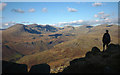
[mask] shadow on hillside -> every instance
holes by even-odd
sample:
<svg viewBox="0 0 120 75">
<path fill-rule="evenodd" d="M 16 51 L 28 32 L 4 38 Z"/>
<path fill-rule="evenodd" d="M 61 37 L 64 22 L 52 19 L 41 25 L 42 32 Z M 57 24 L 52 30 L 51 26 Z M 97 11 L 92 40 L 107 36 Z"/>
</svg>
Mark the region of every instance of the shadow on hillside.
<svg viewBox="0 0 120 75">
<path fill-rule="evenodd" d="M 70 62 L 70 66 L 69 66 L 63 70 L 64 71 L 60 74 L 69 73 L 120 73 L 120 66 L 119 68 L 120 64 L 120 52 L 119 48 L 120 50 L 120 45 L 110 44 L 106 50 L 107 51 L 101 52 L 99 48 L 95 47 L 93 47 L 91 51 L 87 52 L 85 57 L 83 58 L 75 59 Z"/>
<path fill-rule="evenodd" d="M 30 73 L 48 73 L 46 74 L 50 73 L 50 66 L 47 64 L 40 64 L 32 66 L 29 72 Z"/>
<path fill-rule="evenodd" d="M 29 72 L 26 70 L 28 70 L 27 65 L 23 64 L 19 64 L 11 62 L 6 61 L 2 61 L 2 75 L 5 75 L 18 74 L 16 75 L 21 74 L 26 74 L 24 75 L 29 74 L 35 74 L 33 75 L 37 74 L 41 75 L 40 74 L 44 75 L 42 74 L 49 75 L 50 73 L 50 66 L 47 64 L 40 64 L 32 66 Z"/>
<path fill-rule="evenodd" d="M 120 64 L 120 45 L 114 44 L 110 44 L 107 49 L 103 52 L 101 52 L 99 48 L 95 47 L 93 47 L 91 51 L 87 52 L 85 57 L 83 58 L 75 59 L 71 61 L 70 62 L 70 66 L 66 67 L 63 71 L 64 72 L 62 72 L 56 73 L 60 75 L 61 75 L 65 73 L 120 73 L 120 66 L 119 68 Z M 46 74 L 49 75 L 50 73 L 50 66 L 47 64 L 40 64 L 32 66 L 29 72 L 27 70 L 27 65 L 23 64 L 19 64 L 11 62 L 6 61 L 2 61 L 2 74 L 4 74 L 8 73 L 7 75 L 10 73 L 18 73 L 16 74 L 21 73 L 31 74 L 33 73 L 35 75 L 34 73 L 42 74 Z"/>
<path fill-rule="evenodd" d="M 12 73 L 27 73 L 27 65 L 23 64 L 19 64 L 11 62 L 6 61 L 2 61 L 2 74 L 7 74 L 5 75 Z"/>
</svg>

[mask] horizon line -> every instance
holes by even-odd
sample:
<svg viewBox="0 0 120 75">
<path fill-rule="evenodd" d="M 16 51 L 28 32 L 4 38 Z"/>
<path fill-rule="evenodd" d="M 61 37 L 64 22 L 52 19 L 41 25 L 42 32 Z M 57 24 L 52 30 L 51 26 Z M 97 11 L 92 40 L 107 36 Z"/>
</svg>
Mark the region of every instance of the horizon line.
<svg viewBox="0 0 120 75">
<path fill-rule="evenodd" d="M 33 24 L 29 24 L 25 26 L 34 25 L 36 25 L 34 24 L 38 25 L 46 26 L 47 25 L 55 27 L 63 27 L 63 28 L 67 26 L 77 27 L 84 26 L 84 25 L 67 25 L 61 26 L 57 26 L 50 24 L 52 25 L 48 24 L 41 24 L 33 23 Z M 119 27 L 119 24 L 98 24 L 94 25 L 85 25 L 86 26 L 94 26 L 107 25 L 118 25 Z M 9 28 L 18 24 L 26 25 L 21 23 L 17 23 L 9 27 L 4 28 L 0 28 L 0 30 L 8 29 Z"/>
</svg>

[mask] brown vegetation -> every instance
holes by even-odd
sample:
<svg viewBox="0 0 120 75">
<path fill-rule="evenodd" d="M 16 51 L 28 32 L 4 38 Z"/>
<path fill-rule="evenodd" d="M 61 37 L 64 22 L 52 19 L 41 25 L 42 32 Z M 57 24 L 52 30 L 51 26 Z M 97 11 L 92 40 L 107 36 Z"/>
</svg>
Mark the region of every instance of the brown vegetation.
<svg viewBox="0 0 120 75">
<path fill-rule="evenodd" d="M 87 27 L 87 25 L 85 25 L 78 27 L 73 27 L 55 28 L 58 29 L 54 32 L 51 32 L 47 31 L 44 33 L 43 33 L 46 29 L 42 31 L 33 26 L 32 27 L 38 31 L 40 32 L 41 31 L 42 34 L 39 34 L 31 33 L 27 31 L 25 31 L 25 29 L 24 25 L 16 25 L 14 26 L 9 28 L 3 31 L 2 30 L 3 36 L 2 35 L 3 50 L 3 60 L 10 60 L 18 63 L 27 64 L 29 68 L 33 65 L 38 64 L 44 63 L 48 63 L 50 65 L 52 73 L 53 72 L 58 72 L 62 70 L 55 70 L 62 66 L 63 67 L 65 67 L 69 65 L 69 61 L 74 60 L 72 59 L 79 58 L 85 56 L 85 53 L 90 50 L 93 46 L 97 46 L 98 48 L 102 50 L 102 37 L 105 32 L 106 29 L 108 29 L 110 33 L 112 41 L 110 42 L 117 44 L 118 42 L 118 27 L 119 26 L 115 25 L 109 27 L 109 25 L 101 25 L 90 28 Z M 61 36 L 57 36 L 56 38 L 56 34 L 62 34 Z M 51 35 L 53 36 L 48 36 Z M 11 54 L 14 53 L 16 54 Z M 29 27 L 28 29 L 30 29 Z"/>
</svg>

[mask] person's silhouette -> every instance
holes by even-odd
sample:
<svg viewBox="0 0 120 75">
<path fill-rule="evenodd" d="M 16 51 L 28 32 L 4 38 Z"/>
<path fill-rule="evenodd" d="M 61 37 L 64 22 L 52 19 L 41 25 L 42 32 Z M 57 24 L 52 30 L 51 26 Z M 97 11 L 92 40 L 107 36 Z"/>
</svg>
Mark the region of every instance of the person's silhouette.
<svg viewBox="0 0 120 75">
<path fill-rule="evenodd" d="M 111 41 L 110 35 L 109 34 L 107 29 L 105 34 L 104 34 L 102 39 L 103 43 L 103 52 L 105 49 L 105 44 L 107 48 L 108 46 L 108 45 Z"/>
</svg>

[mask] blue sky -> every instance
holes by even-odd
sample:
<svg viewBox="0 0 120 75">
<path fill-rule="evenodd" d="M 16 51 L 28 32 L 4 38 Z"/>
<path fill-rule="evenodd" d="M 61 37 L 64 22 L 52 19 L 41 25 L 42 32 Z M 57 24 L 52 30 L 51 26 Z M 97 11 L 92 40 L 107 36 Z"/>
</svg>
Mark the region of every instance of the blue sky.
<svg viewBox="0 0 120 75">
<path fill-rule="evenodd" d="M 4 2 L 6 3 L 2 3 L 2 7 L 3 6 L 0 10 L 2 10 L 2 19 L 3 23 L 2 28 L 6 28 L 11 26 L 15 24 L 16 23 L 30 24 L 34 23 L 41 24 L 48 24 L 57 26 L 74 25 L 85 25 L 83 24 L 95 25 L 105 23 L 115 23 L 117 22 L 118 12 L 118 3 L 116 2 L 95 2 L 97 3 L 93 2 Z"/>
<path fill-rule="evenodd" d="M 3 0 L 1 1 L 8 2 L 119 2 L 119 0 Z"/>
</svg>

